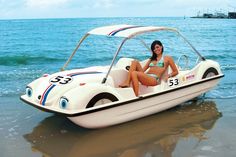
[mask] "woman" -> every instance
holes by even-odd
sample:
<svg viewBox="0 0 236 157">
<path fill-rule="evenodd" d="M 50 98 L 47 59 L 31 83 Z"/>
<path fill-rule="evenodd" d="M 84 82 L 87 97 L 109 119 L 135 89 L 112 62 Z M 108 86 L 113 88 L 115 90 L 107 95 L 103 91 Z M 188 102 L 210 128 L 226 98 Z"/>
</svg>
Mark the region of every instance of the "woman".
<svg viewBox="0 0 236 157">
<path fill-rule="evenodd" d="M 159 84 L 160 82 L 160 78 L 164 78 L 164 80 L 166 80 L 170 77 L 175 77 L 178 73 L 178 71 L 176 66 L 171 56 L 163 56 L 164 47 L 163 46 L 161 42 L 157 40 L 156 40 L 151 44 L 152 56 L 147 62 L 143 68 L 138 61 L 132 61 L 132 63 L 130 67 L 127 79 L 119 86 L 123 88 L 128 87 L 129 87 L 131 82 L 132 82 L 133 89 L 136 96 L 140 95 L 139 94 L 139 82 L 144 85 L 150 86 L 154 86 Z M 164 73 L 168 66 L 170 66 L 173 72 L 166 76 L 163 76 Z"/>
</svg>

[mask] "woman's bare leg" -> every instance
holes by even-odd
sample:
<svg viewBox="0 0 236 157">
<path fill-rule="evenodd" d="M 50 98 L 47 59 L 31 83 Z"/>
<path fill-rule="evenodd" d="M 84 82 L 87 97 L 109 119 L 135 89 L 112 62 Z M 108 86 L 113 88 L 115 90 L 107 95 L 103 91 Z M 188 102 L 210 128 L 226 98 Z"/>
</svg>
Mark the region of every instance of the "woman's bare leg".
<svg viewBox="0 0 236 157">
<path fill-rule="evenodd" d="M 139 94 L 139 83 L 137 71 L 133 71 L 131 75 L 132 79 L 132 84 L 135 95 L 138 96 Z"/>
<path fill-rule="evenodd" d="M 131 76 L 132 78 L 132 83 L 134 92 L 137 97 L 139 94 L 139 82 L 141 82 L 141 84 L 149 86 L 154 86 L 158 84 L 158 81 L 153 77 L 149 76 L 146 74 L 142 72 L 133 71 Z"/>
<path fill-rule="evenodd" d="M 142 67 L 138 61 L 137 60 L 133 60 L 135 61 L 132 61 L 128 74 L 128 75 L 125 81 L 120 85 L 118 86 L 121 87 L 129 87 L 130 85 L 131 79 L 131 75 L 133 71 L 143 71 Z"/>
</svg>

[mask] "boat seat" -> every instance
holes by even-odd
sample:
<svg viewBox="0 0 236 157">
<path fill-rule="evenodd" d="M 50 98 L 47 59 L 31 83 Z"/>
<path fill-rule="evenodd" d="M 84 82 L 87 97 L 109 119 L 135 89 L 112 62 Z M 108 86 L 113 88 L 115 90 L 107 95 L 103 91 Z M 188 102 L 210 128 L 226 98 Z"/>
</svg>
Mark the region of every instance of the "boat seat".
<svg viewBox="0 0 236 157">
<path fill-rule="evenodd" d="M 123 69 L 128 71 L 130 66 L 133 60 L 134 62 L 134 59 L 132 58 L 120 58 L 116 64 L 115 67 L 119 69 Z"/>
<path fill-rule="evenodd" d="M 152 86 L 148 86 L 140 84 L 139 87 L 139 94 L 142 95 L 151 93 L 156 91 L 157 86 L 158 86 L 160 85 Z"/>
<path fill-rule="evenodd" d="M 112 68 L 114 69 L 110 72 L 109 77 L 110 75 L 113 80 L 114 87 L 116 88 L 120 87 L 118 86 L 123 83 L 127 77 L 128 73 L 128 71 L 124 69 Z"/>
</svg>

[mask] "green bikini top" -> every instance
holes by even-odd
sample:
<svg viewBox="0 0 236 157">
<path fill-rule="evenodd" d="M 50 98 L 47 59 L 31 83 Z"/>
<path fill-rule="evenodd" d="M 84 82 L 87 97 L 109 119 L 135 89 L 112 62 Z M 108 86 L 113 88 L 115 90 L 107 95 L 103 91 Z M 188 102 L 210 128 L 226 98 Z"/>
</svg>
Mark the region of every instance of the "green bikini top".
<svg viewBox="0 0 236 157">
<path fill-rule="evenodd" d="M 162 58 L 155 64 L 151 62 L 149 65 L 149 67 L 154 67 L 155 66 L 160 67 L 164 67 L 164 57 L 162 55 Z"/>
</svg>

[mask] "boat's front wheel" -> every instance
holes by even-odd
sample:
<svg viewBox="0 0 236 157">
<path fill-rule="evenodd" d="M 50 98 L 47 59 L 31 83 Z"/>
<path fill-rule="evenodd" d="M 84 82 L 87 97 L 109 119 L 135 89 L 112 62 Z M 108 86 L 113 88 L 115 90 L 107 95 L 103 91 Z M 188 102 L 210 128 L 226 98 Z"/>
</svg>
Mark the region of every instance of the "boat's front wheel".
<svg viewBox="0 0 236 157">
<path fill-rule="evenodd" d="M 113 95 L 109 93 L 101 93 L 95 96 L 91 99 L 86 107 L 86 108 L 90 108 L 96 106 L 102 105 L 108 103 L 116 101 L 118 101 L 118 99 Z"/>
<path fill-rule="evenodd" d="M 212 68 L 208 68 L 205 72 L 202 77 L 202 79 L 211 77 L 219 74 L 217 70 L 215 68 L 211 67 Z"/>
</svg>

